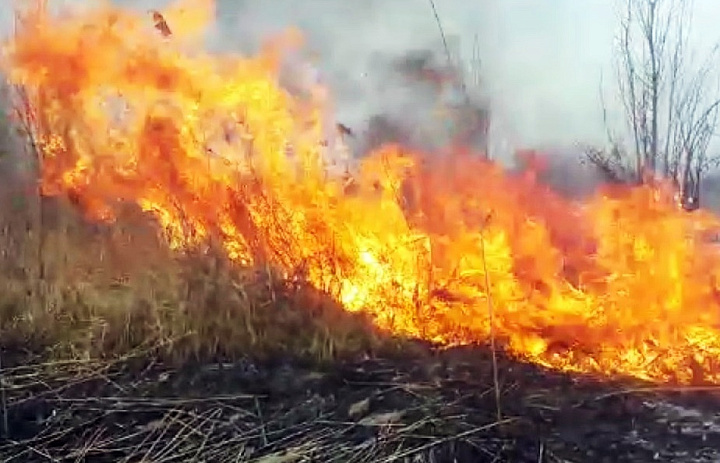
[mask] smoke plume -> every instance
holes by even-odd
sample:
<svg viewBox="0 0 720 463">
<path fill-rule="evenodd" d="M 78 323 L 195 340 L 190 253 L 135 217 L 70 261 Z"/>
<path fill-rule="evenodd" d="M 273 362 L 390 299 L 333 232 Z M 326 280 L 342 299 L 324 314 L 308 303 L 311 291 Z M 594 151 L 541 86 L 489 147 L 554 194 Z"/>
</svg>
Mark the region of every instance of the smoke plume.
<svg viewBox="0 0 720 463">
<path fill-rule="evenodd" d="M 447 43 L 447 51 L 429 3 L 425 0 L 366 0 L 362 2 L 341 2 L 330 0 L 276 0 L 269 2 L 250 0 L 216 0 L 216 22 L 207 36 L 208 47 L 213 50 L 255 53 L 266 39 L 291 27 L 300 28 L 306 40 L 301 55 L 290 57 L 287 70 L 296 84 L 311 66 L 318 71 L 318 78 L 330 87 L 333 120 L 352 131 L 352 136 L 340 131 L 354 153 L 363 153 L 383 142 L 400 142 L 413 147 L 435 149 L 449 144 L 448 116 L 440 111 L 446 104 L 469 97 L 469 106 L 479 111 L 490 108 L 489 150 L 494 157 L 511 164 L 519 142 L 509 134 L 507 116 L 502 121 L 503 101 L 495 93 L 500 74 L 496 70 L 498 60 L 484 57 L 504 53 L 493 49 L 489 40 L 494 22 L 498 20 L 495 1 L 472 3 L 460 0 L 445 0 L 436 4 Z M 596 180 L 586 167 L 578 167 L 579 152 L 552 156 L 549 169 L 560 172 L 552 183 L 561 186 L 579 178 L 591 184 Z M 169 4 L 169 0 L 112 0 L 118 5 L 143 11 L 161 10 Z M 445 83 L 455 78 L 448 66 L 447 52 L 454 58 L 461 57 L 465 66 L 464 89 Z M 476 45 L 481 59 L 479 74 L 483 79 L 480 84 L 473 81 L 469 67 Z M 0 14 L 0 27 L 5 36 L 12 28 L 12 11 L 6 7 Z M 88 7 L 91 3 L 84 0 L 57 0 L 50 2 L 59 7 Z M 583 176 L 562 174 L 577 169 L 583 172 Z M 329 130 L 328 139 L 338 135 L 339 131 Z M 579 189 L 574 186 L 567 191 Z"/>
</svg>

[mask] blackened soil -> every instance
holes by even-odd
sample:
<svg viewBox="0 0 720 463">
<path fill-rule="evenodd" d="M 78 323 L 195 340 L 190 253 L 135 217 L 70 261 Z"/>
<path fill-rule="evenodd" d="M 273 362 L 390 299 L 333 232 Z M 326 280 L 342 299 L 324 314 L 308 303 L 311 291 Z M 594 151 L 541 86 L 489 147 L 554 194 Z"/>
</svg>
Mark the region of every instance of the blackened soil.
<svg viewBox="0 0 720 463">
<path fill-rule="evenodd" d="M 552 372 L 502 356 L 498 357 L 499 385 L 494 388 L 492 360 L 486 347 L 470 347 L 442 350 L 420 345 L 412 354 L 314 365 L 283 358 L 260 362 L 247 359 L 230 363 L 197 363 L 174 367 L 147 359 L 133 359 L 120 362 L 50 365 L 31 362 L 3 370 L 3 437 L 0 443 L 0 461 L 169 461 L 348 462 L 569 462 L 720 461 L 712 449 L 720 447 L 720 401 L 712 390 L 663 391 L 628 382 L 612 382 Z"/>
</svg>

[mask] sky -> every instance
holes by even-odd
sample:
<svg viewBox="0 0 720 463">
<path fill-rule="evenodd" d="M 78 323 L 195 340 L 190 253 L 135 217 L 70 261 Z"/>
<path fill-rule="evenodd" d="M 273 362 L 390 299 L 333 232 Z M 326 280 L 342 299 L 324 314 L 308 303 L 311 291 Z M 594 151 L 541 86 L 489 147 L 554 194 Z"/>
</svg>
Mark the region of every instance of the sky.
<svg viewBox="0 0 720 463">
<path fill-rule="evenodd" d="M 612 124 L 621 124 L 621 112 L 614 85 L 613 41 L 618 25 L 618 0 L 434 0 L 446 35 L 459 37 L 463 57 L 470 59 L 476 36 L 481 59 L 482 90 L 492 104 L 495 141 L 499 145 L 546 147 L 561 147 L 580 143 L 601 144 L 606 140 L 600 101 L 601 81 Z M 344 0 L 217 0 L 217 25 L 210 35 L 211 46 L 218 49 L 252 51 L 262 39 L 293 24 L 305 31 L 311 48 L 321 55 L 321 65 L 333 87 L 338 109 L 338 117 L 356 125 L 375 112 L 386 111 L 409 115 L 421 112 L 413 106 L 418 99 L 403 89 L 401 83 L 392 81 L 382 69 L 383 58 L 397 56 L 409 50 L 441 46 L 440 37 L 429 0 L 366 0 L 353 2 Z M 720 2 L 716 0 L 694 0 L 693 45 L 702 53 L 720 38 L 714 18 L 720 17 Z M 117 4 L 141 9 L 160 8 L 168 2 L 161 0 L 112 0 Z M 0 26 L 8 30 L 10 9 L 0 9 Z M 89 0 L 58 0 L 86 5 Z"/>
</svg>

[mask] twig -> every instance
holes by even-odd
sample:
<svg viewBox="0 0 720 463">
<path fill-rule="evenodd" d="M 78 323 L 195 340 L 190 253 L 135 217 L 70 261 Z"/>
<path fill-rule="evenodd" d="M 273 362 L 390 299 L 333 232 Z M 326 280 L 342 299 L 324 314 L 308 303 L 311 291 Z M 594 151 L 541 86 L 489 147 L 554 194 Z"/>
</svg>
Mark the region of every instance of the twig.
<svg viewBox="0 0 720 463">
<path fill-rule="evenodd" d="M 63 398 L 47 399 L 48 402 L 59 403 L 86 404 L 104 404 L 109 406 L 122 407 L 127 407 L 131 405 L 142 405 L 148 407 L 160 407 L 164 408 L 172 406 L 216 402 L 228 402 L 243 400 L 256 399 L 264 396 L 259 396 L 247 394 L 237 394 L 235 395 L 222 395 L 203 397 L 192 397 L 188 398 L 176 397 L 116 397 L 110 396 L 75 398 Z"/>
<path fill-rule="evenodd" d="M 211 421 L 211 424 L 209 432 L 205 433 L 204 437 L 194 456 L 193 461 L 201 461 L 200 457 L 201 453 L 205 448 L 209 438 L 214 432 L 217 422 L 216 417 L 222 414 L 222 408 L 217 408 L 208 416 L 203 424 Z"/>
<path fill-rule="evenodd" d="M 501 400 L 501 395 L 499 383 L 499 376 L 497 359 L 493 300 L 491 292 L 491 283 L 488 270 L 486 253 L 484 232 L 487 219 L 481 224 L 480 231 L 480 242 L 484 279 L 486 290 L 486 297 L 489 322 L 492 364 L 493 382 L 496 406 L 496 413 L 498 422 L 502 420 Z"/>
<path fill-rule="evenodd" d="M 442 41 L 444 49 L 448 63 L 451 63 L 452 59 L 444 30 L 443 26 L 438 13 L 434 0 L 429 0 L 430 5 L 437 24 Z"/>
<path fill-rule="evenodd" d="M 172 438 L 158 453 L 154 458 L 157 463 L 161 463 L 175 459 L 175 455 L 171 452 L 175 452 L 179 446 L 188 441 L 191 436 L 199 437 L 203 437 L 203 448 L 205 445 L 209 434 L 201 432 L 203 425 L 214 420 L 219 408 L 216 408 L 199 415 L 191 414 L 191 419 L 187 421 L 180 420 L 181 410 L 178 410 L 177 421 L 180 427 L 176 434 Z M 197 449 L 195 456 L 191 461 L 200 461 L 197 457 Z"/>
<path fill-rule="evenodd" d="M 48 461 L 53 462 L 58 462 L 60 461 L 55 458 L 53 458 L 50 454 L 45 451 L 36 448 L 31 446 L 28 450 L 44 458 Z"/>
<path fill-rule="evenodd" d="M 538 463 L 542 463 L 544 458 L 544 442 L 541 441 L 540 443 L 538 455 L 538 459 L 537 461 Z"/>
<path fill-rule="evenodd" d="M 93 450 L 97 442 L 100 441 L 102 435 L 105 431 L 104 427 L 100 427 L 92 432 L 91 436 L 87 441 L 83 443 L 76 456 L 75 461 L 79 462 L 84 461 Z"/>
<path fill-rule="evenodd" d="M 510 418 L 508 419 L 502 420 L 482 426 L 477 427 L 455 435 L 446 437 L 438 440 L 406 451 L 401 453 L 390 456 L 382 461 L 384 463 L 388 463 L 400 460 L 412 455 L 446 443 L 453 440 L 464 438 L 477 433 L 489 430 L 493 428 L 514 422 L 515 418 Z"/>
<path fill-rule="evenodd" d="M 446 37 L 434 0 L 429 0 L 430 5 L 437 24 L 438 28 L 442 41 L 447 61 L 449 66 L 453 66 L 451 53 L 450 52 Z M 460 82 L 463 93 L 464 98 L 466 103 L 470 103 L 470 100 L 462 74 L 459 74 Z"/>
<path fill-rule="evenodd" d="M 7 437 L 9 431 L 8 412 L 6 391 L 5 376 L 3 368 L 2 359 L 2 349 L 0 349 L 0 406 L 2 410 L 2 422 L 0 432 L 1 437 Z"/>
<path fill-rule="evenodd" d="M 151 461 L 153 458 L 153 453 L 156 447 L 161 441 L 167 432 L 174 422 L 179 421 L 178 414 L 179 416 L 180 412 L 176 410 L 172 410 L 167 413 L 165 417 L 163 417 L 162 423 L 167 423 L 163 428 L 156 439 L 152 443 L 143 456 L 142 461 Z M 138 450 L 145 443 L 145 439 L 138 447 Z"/>
<path fill-rule="evenodd" d="M 630 388 L 608 392 L 580 402 L 575 405 L 576 408 L 592 401 L 598 401 L 623 395 L 639 394 L 656 392 L 713 392 L 720 391 L 720 385 L 713 385 L 711 386 L 670 386 L 666 387 L 660 386 L 654 386 Z"/>
<path fill-rule="evenodd" d="M 259 401 L 257 397 L 255 397 L 254 400 L 257 415 L 260 422 L 260 428 L 264 446 L 270 445 L 269 444 L 266 431 L 266 426 L 264 422 L 260 405 Z"/>
<path fill-rule="evenodd" d="M 492 298 L 490 291 L 490 279 L 488 273 L 484 235 L 484 223 L 480 232 L 480 237 L 483 268 L 487 298 L 487 304 L 490 327 L 490 337 L 493 373 L 493 379 L 496 404 L 496 416 L 498 421 L 502 421 L 501 399 L 497 361 L 496 344 L 494 325 L 494 310 Z M 452 65 L 452 59 L 446 37 L 434 0 L 429 0 L 441 37 L 446 55 L 448 65 Z M 461 85 L 465 102 L 469 104 L 469 96 L 464 82 L 461 75 Z"/>
</svg>

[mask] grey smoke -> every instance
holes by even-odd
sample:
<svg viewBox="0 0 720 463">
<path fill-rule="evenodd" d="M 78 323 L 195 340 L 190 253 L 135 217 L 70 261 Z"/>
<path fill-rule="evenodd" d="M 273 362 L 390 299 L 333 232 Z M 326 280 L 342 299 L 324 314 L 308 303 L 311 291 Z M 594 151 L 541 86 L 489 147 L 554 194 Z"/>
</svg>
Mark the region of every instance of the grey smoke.
<svg viewBox="0 0 720 463">
<path fill-rule="evenodd" d="M 208 48 L 219 51 L 256 52 L 263 40 L 292 26 L 302 29 L 307 41 L 305 49 L 316 56 L 323 78 L 330 85 L 337 120 L 350 127 L 360 136 L 351 142 L 360 153 L 382 141 L 401 141 L 407 144 L 433 148 L 445 144 L 440 126 L 443 117 L 438 117 L 438 90 L 426 81 L 410 78 L 412 67 L 424 59 L 424 68 L 440 70 L 446 65 L 445 51 L 435 18 L 427 0 L 364 0 L 360 2 L 346 2 L 334 0 L 218 0 L 215 25 L 208 35 Z M 497 69 L 502 63 L 494 36 L 499 29 L 497 22 L 504 19 L 496 0 L 469 2 L 462 0 L 436 0 L 436 4 L 453 56 L 470 59 L 476 39 L 480 49 L 482 85 L 467 84 L 471 99 L 478 106 L 491 105 L 493 116 L 492 151 L 495 156 L 510 162 L 514 147 L 521 142 L 502 130 L 509 126 L 501 82 L 504 74 Z M 150 9 L 162 9 L 169 0 L 113 0 L 116 4 L 146 12 Z M 0 19 L 0 27 L 6 32 L 13 22 L 9 9 L 3 9 Z M 57 0 L 56 3 L 88 5 L 87 0 Z M 442 98 L 458 98 L 451 93 Z"/>
<path fill-rule="evenodd" d="M 217 22 L 208 38 L 209 48 L 220 51 L 256 52 L 265 39 L 290 27 L 300 28 L 306 39 L 305 50 L 316 57 L 323 80 L 330 86 L 336 119 L 361 134 L 367 132 L 372 120 L 402 126 L 402 131 L 419 145 L 427 145 L 438 137 L 427 137 L 437 123 L 437 98 L 424 83 L 411 80 L 397 68 L 398 62 L 413 54 L 431 52 L 435 66 L 445 60 L 444 49 L 438 27 L 427 0 L 365 0 L 361 2 L 344 2 L 332 0 L 274 0 L 270 2 L 255 0 L 217 0 Z M 443 0 L 438 3 L 439 14 L 449 17 L 443 22 L 454 55 L 461 55 L 460 30 L 451 18 L 463 12 L 473 14 L 483 9 L 459 0 Z M 142 9 L 161 8 L 168 1 L 116 0 L 118 4 Z M 488 96 L 484 93 L 476 92 L 478 101 Z M 478 17 L 478 30 L 482 29 L 483 17 Z M 362 149 L 367 143 L 361 143 L 356 149 Z"/>
<path fill-rule="evenodd" d="M 473 99 L 491 102 L 493 117 L 490 148 L 497 158 L 509 163 L 516 148 L 537 147 L 549 153 L 560 174 L 555 176 L 569 182 L 596 183 L 592 169 L 580 165 L 580 152 L 571 147 L 576 143 L 601 145 L 605 140 L 598 90 L 600 75 L 604 73 L 606 85 L 612 78 L 612 45 L 616 24 L 615 1 L 599 0 L 546 2 L 542 0 L 434 0 L 452 47 L 466 60 L 471 57 L 476 36 L 481 63 L 482 84 L 473 89 Z M 422 136 L 425 128 L 437 125 L 434 111 L 436 99 L 429 90 L 416 82 L 411 84 L 392 67 L 394 62 L 428 50 L 442 61 L 444 53 L 437 25 L 427 0 L 365 0 L 356 2 L 332 0 L 217 0 L 217 22 L 208 36 L 209 47 L 216 50 L 250 52 L 256 51 L 263 39 L 290 26 L 300 27 L 307 39 L 307 49 L 316 53 L 325 78 L 332 88 L 338 120 L 360 132 L 366 131 L 372 120 L 386 137 L 413 140 L 426 144 Z M 714 0 L 697 0 L 698 35 L 714 30 L 713 12 L 718 8 Z M 162 8 L 169 0 L 112 0 L 118 4 L 143 11 Z M 10 8 L 0 9 L 0 27 L 5 32 L 12 21 Z M 611 107 L 609 116 L 614 123 L 621 122 L 621 112 Z M 88 4 L 88 0 L 53 0 L 57 2 Z M 611 87 L 604 96 L 612 107 L 613 97 Z"/>
</svg>

